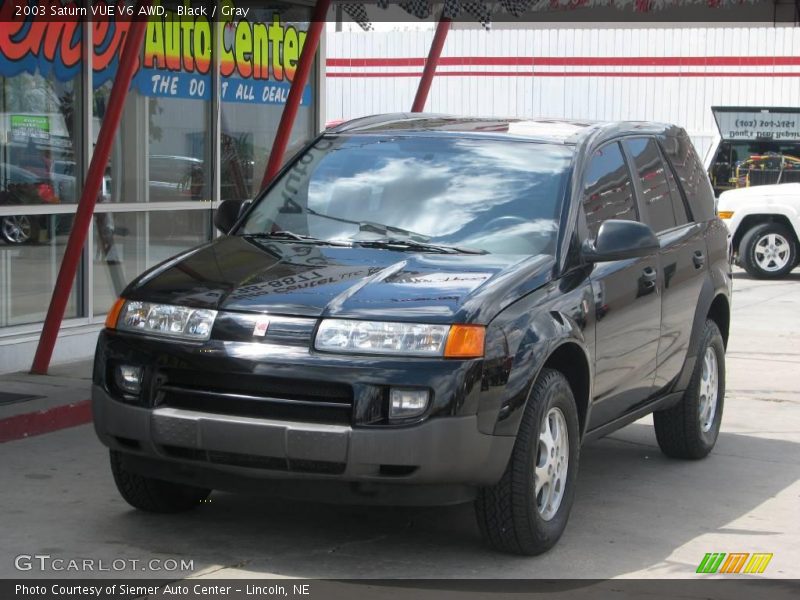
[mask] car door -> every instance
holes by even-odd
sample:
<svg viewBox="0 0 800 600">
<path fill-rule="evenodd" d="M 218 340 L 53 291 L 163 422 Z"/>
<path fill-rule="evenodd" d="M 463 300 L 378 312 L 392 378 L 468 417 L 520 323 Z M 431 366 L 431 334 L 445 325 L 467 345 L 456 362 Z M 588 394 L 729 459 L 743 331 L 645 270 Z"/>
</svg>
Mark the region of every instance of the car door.
<svg viewBox="0 0 800 600">
<path fill-rule="evenodd" d="M 595 264 L 590 276 L 595 302 L 596 328 L 594 399 L 591 415 L 590 429 L 602 425 L 620 416 L 648 398 L 653 393 L 661 315 L 658 255 Z M 632 179 L 619 142 L 612 142 L 595 151 L 589 160 L 583 174 L 582 203 L 588 239 L 593 239 L 603 221 L 613 219 L 639 220 Z"/>
<path fill-rule="evenodd" d="M 658 351 L 655 386 L 657 390 L 668 386 L 679 374 L 688 350 L 693 320 L 707 265 L 703 224 L 694 222 L 675 177 L 656 139 L 652 137 L 625 138 L 623 145 L 630 160 L 643 221 L 650 226 L 657 235 L 660 243 L 660 262 L 662 274 L 661 299 L 661 333 Z"/>
</svg>

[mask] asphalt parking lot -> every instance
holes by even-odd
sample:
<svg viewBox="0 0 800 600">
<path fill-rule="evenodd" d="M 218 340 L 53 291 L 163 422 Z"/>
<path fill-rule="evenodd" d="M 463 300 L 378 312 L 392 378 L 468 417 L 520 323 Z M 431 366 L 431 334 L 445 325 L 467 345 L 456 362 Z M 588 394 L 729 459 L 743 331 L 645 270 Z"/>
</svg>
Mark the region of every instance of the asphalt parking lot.
<svg viewBox="0 0 800 600">
<path fill-rule="evenodd" d="M 0 577 L 113 576 L 156 577 L 194 574 L 212 577 L 407 578 L 462 578 L 485 577 L 532 578 L 691 577 L 706 552 L 766 552 L 775 554 L 763 577 L 800 578 L 800 379 L 797 375 L 800 364 L 800 271 L 779 282 L 755 281 L 739 271 L 735 274 L 733 319 L 727 359 L 728 385 L 722 430 L 717 447 L 709 458 L 695 463 L 670 460 L 659 453 L 649 417 L 583 448 L 576 501 L 566 533 L 554 550 L 540 557 L 524 558 L 495 554 L 482 545 L 470 505 L 443 508 L 403 509 L 330 506 L 216 493 L 193 513 L 174 516 L 152 515 L 132 511 L 118 496 L 109 471 L 106 452 L 87 425 L 0 445 L 2 482 Z M 135 566 L 108 573 L 17 571 L 14 558 L 20 554 L 113 561 L 120 559 L 141 561 Z M 170 573 L 141 571 L 141 564 L 153 559 L 193 560 L 193 569 Z"/>
</svg>

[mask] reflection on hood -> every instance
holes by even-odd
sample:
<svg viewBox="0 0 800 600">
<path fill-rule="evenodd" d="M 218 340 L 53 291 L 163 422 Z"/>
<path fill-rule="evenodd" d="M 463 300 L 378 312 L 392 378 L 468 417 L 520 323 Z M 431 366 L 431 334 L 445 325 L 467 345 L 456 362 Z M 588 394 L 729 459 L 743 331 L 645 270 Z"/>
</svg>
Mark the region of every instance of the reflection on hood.
<svg viewBox="0 0 800 600">
<path fill-rule="evenodd" d="M 243 312 L 262 312 L 301 316 L 337 316 L 349 318 L 415 320 L 426 322 L 466 322 L 490 310 L 499 311 L 505 297 L 510 302 L 531 287 L 541 285 L 549 279 L 553 263 L 550 256 L 434 254 L 353 247 L 338 247 L 256 240 L 231 235 L 218 240 L 180 259 L 158 267 L 132 283 L 124 294 L 126 298 Z"/>
</svg>

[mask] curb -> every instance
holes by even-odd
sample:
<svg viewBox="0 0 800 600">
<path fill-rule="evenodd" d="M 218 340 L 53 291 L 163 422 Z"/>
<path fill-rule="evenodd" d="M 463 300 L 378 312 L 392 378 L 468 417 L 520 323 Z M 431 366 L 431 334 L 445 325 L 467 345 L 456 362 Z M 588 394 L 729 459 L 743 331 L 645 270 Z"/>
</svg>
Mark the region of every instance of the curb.
<svg viewBox="0 0 800 600">
<path fill-rule="evenodd" d="M 35 412 L 17 415 L 0 420 L 0 443 L 22 439 L 89 423 L 92 419 L 91 403 L 89 399 L 73 403 Z"/>
</svg>

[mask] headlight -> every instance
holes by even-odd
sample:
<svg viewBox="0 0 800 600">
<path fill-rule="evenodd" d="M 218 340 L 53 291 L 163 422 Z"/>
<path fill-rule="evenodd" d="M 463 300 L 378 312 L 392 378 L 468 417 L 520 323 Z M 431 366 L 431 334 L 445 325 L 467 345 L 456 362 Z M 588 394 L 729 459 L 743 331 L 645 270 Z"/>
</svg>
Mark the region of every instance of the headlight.
<svg viewBox="0 0 800 600">
<path fill-rule="evenodd" d="M 390 354 L 412 356 L 471 358 L 482 356 L 484 343 L 484 327 L 475 325 L 438 325 L 395 322 L 382 322 L 336 319 L 327 319 L 322 321 L 316 335 L 314 347 L 318 350 L 343 353 L 370 354 Z"/>
<path fill-rule="evenodd" d="M 115 325 L 119 330 L 153 334 L 189 340 L 202 341 L 209 339 L 212 327 L 217 314 L 216 310 L 201 309 L 163 304 L 159 304 L 137 301 L 126 301 L 119 312 Z"/>
</svg>

